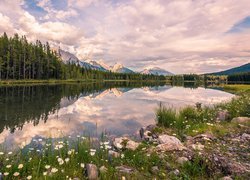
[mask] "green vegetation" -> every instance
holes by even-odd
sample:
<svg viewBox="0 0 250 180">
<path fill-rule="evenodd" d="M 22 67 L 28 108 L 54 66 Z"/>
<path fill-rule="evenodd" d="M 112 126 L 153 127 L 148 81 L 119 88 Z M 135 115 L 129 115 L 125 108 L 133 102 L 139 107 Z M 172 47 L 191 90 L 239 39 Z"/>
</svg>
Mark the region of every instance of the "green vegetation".
<svg viewBox="0 0 250 180">
<path fill-rule="evenodd" d="M 250 90 L 250 85 L 242 84 L 238 84 L 236 85 L 225 85 L 223 88 L 224 90 L 236 93 L 239 93 L 244 92 L 242 93 L 246 92 L 249 92 Z"/>
<path fill-rule="evenodd" d="M 229 80 L 227 81 L 238 82 L 250 82 L 250 72 L 246 72 L 244 73 L 240 73 L 229 75 L 228 75 L 227 79 Z"/>
<path fill-rule="evenodd" d="M 229 102 L 222 103 L 209 107 L 200 107 L 198 104 L 197 107 L 189 106 L 182 109 L 177 112 L 175 109 L 164 107 L 161 103 L 156 112 L 156 118 L 158 125 L 166 128 L 170 128 L 173 132 L 179 135 L 179 137 L 183 137 L 183 135 L 193 135 L 204 132 L 208 130 L 212 130 L 217 120 L 218 113 L 222 111 L 226 112 L 230 115 L 229 119 L 236 117 L 243 116 L 250 117 L 250 95 L 249 91 L 249 86 L 245 85 L 239 86 L 226 86 L 227 88 L 231 87 L 231 91 L 234 88 L 239 92 L 238 95 Z"/>
<path fill-rule="evenodd" d="M 9 38 L 5 32 L 0 38 L 0 81 L 3 80 L 10 82 L 9 80 L 24 80 L 25 82 L 29 82 L 26 80 L 36 80 L 61 79 L 65 80 L 72 79 L 97 80 L 166 80 L 165 76 L 148 75 L 144 75 L 137 73 L 126 74 L 120 73 L 105 72 L 83 68 L 77 63 L 70 63 L 66 64 L 61 61 L 61 55 L 51 49 L 49 43 L 43 44 L 37 40 L 35 44 L 28 42 L 25 36 L 20 37 L 16 34 L 12 37 Z"/>
</svg>

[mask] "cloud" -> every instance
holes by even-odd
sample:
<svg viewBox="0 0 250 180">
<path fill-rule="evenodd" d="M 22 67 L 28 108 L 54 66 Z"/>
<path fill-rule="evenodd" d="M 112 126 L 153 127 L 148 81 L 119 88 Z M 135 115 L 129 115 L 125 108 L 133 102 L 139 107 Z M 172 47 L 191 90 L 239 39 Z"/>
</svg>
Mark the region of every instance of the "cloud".
<svg viewBox="0 0 250 180">
<path fill-rule="evenodd" d="M 200 1 L 186 0 L 170 1 L 172 0 L 151 0 L 147 1 L 141 0 L 128 1 L 88 0 L 84 1 L 76 0 L 71 0 L 55 1 L 47 0 L 35 1 L 36 6 L 43 9 L 45 13 L 44 17 L 39 17 L 31 11 L 31 7 L 22 8 L 26 3 L 20 0 L 16 3 L 5 0 L 0 2 L 0 8 L 1 18 L 9 21 L 10 27 L 4 29 L 0 25 L 1 31 L 16 32 L 21 32 L 32 38 L 46 40 L 66 48 L 81 58 L 103 59 L 107 62 L 119 61 L 135 69 L 139 69 L 151 65 L 160 66 L 177 73 L 195 72 L 199 73 L 227 68 L 250 61 L 250 46 L 248 40 L 250 36 L 250 28 L 247 26 L 239 31 L 230 31 L 246 20 L 250 15 L 249 9 L 250 5 L 247 0 L 242 0 L 236 3 L 234 0 L 223 0 L 219 1 L 209 0 Z M 211 59 L 219 62 L 217 66 L 210 65 Z M 182 64 L 187 64 L 184 70 Z"/>
</svg>

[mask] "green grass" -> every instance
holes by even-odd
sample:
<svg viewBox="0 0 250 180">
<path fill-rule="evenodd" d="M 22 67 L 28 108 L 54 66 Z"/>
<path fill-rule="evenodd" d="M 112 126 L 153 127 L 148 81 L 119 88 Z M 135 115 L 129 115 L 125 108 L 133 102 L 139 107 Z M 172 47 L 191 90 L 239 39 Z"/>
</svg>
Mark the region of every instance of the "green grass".
<svg viewBox="0 0 250 180">
<path fill-rule="evenodd" d="M 161 103 L 156 112 L 156 120 L 159 126 L 166 127 L 164 128 L 169 128 L 180 137 L 182 137 L 186 134 L 187 135 L 193 135 L 206 132 L 207 130 L 212 129 L 216 121 L 216 117 L 218 112 L 223 110 L 228 112 L 231 119 L 235 117 L 243 116 L 250 117 L 250 93 L 245 91 L 240 93 L 234 98 L 229 102 L 217 104 L 211 107 L 207 107 L 197 108 L 195 106 L 191 106 L 185 107 L 177 112 L 176 109 L 164 107 Z"/>
<path fill-rule="evenodd" d="M 226 85 L 222 88 L 225 90 L 231 92 L 237 92 L 235 93 L 244 92 L 250 92 L 250 85 L 244 84 L 236 84 L 234 85 Z"/>
</svg>

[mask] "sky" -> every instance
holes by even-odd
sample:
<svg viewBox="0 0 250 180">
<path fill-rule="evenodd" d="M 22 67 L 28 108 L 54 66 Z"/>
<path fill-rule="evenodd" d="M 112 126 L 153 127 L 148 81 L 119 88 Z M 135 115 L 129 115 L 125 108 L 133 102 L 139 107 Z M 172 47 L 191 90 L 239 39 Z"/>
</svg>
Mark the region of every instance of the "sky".
<svg viewBox="0 0 250 180">
<path fill-rule="evenodd" d="M 38 39 L 44 42 L 48 41 L 53 47 L 59 47 L 74 54 L 80 59 L 86 59 L 101 60 L 111 65 L 117 62 L 121 63 L 134 70 L 138 71 L 148 67 L 160 67 L 177 74 L 188 73 L 203 73 L 223 70 L 250 62 L 250 0 L 0 0 L 0 33 L 7 32 L 10 37 L 15 33 L 26 36 L 31 42 Z"/>
</svg>

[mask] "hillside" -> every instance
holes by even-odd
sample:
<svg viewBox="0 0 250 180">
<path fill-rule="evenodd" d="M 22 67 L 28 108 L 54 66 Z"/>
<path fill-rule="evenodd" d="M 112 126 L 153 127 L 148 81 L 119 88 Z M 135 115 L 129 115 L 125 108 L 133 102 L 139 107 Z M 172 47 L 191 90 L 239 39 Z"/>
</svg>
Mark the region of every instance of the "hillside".
<svg viewBox="0 0 250 180">
<path fill-rule="evenodd" d="M 230 75 L 238 73 L 250 72 L 250 63 L 246 63 L 248 64 L 245 64 L 241 66 L 233 68 L 223 71 L 212 73 L 208 73 L 211 75 Z"/>
</svg>

